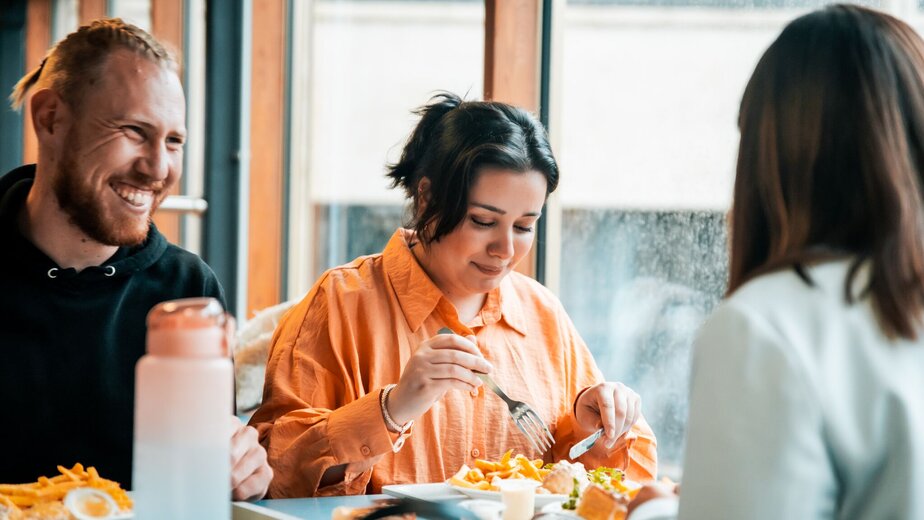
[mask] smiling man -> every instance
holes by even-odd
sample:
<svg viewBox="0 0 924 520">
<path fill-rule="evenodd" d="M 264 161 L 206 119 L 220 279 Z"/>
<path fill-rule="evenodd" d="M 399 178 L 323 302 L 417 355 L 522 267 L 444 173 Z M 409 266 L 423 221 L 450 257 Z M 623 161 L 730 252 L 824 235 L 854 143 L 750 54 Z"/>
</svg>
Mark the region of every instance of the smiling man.
<svg viewBox="0 0 924 520">
<path fill-rule="evenodd" d="M 146 314 L 157 303 L 176 298 L 210 296 L 225 300 L 216 276 L 200 258 L 168 243 L 151 222 L 151 216 L 181 176 L 185 135 L 185 101 L 176 61 L 151 35 L 117 19 L 97 21 L 69 35 L 51 50 L 41 65 L 18 83 L 11 97 L 16 109 L 27 102 L 39 146 L 38 161 L 0 176 L 0 238 L 6 252 L 0 256 L 0 399 L 3 421 L 0 431 L 0 482 L 25 482 L 78 462 L 95 466 L 105 476 L 131 486 L 134 366 L 145 350 Z M 273 475 L 254 429 L 236 423 L 232 435 L 232 482 L 235 500 L 262 497 Z"/>
</svg>

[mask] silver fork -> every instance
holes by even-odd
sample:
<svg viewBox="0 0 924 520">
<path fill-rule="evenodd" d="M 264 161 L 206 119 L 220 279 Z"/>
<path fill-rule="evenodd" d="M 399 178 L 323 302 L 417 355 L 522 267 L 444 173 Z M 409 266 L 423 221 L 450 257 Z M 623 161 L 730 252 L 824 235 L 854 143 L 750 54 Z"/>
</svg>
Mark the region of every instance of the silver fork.
<svg viewBox="0 0 924 520">
<path fill-rule="evenodd" d="M 486 374 L 478 373 L 478 377 L 496 394 L 506 403 L 510 414 L 516 426 L 527 438 L 534 448 L 543 453 L 549 450 L 556 441 L 546 425 L 539 415 L 526 403 L 512 399 L 505 394 L 491 377 Z M 438 330 L 438 334 L 455 334 L 452 330 L 445 328 Z"/>
</svg>

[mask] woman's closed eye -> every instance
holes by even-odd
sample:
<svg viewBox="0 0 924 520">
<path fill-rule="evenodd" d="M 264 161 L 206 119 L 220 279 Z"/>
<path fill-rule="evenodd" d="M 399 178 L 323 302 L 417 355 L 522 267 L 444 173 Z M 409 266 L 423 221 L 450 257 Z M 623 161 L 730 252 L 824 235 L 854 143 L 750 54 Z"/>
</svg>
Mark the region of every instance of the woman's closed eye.
<svg viewBox="0 0 924 520">
<path fill-rule="evenodd" d="M 475 225 L 484 228 L 489 228 L 493 227 L 498 223 L 495 221 L 478 219 L 480 218 L 471 215 L 470 219 Z M 518 232 L 525 233 L 529 233 L 533 231 L 532 226 L 514 225 L 514 227 Z"/>
<path fill-rule="evenodd" d="M 489 228 L 495 226 L 496 222 L 488 220 L 482 220 L 476 217 L 472 216 L 470 218 L 473 223 L 480 227 Z"/>
</svg>

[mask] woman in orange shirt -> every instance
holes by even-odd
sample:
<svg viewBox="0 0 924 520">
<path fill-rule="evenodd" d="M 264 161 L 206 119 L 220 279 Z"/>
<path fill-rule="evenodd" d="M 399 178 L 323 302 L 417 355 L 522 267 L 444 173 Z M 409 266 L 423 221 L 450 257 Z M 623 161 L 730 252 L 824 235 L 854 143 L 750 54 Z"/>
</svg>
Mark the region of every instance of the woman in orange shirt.
<svg viewBox="0 0 924 520">
<path fill-rule="evenodd" d="M 550 462 L 565 459 L 572 444 L 602 426 L 606 436 L 578 460 L 590 467 L 604 465 L 624 469 L 633 480 L 648 480 L 656 475 L 655 437 L 641 415 L 639 395 L 620 383 L 604 382 L 589 352 L 557 298 L 539 283 L 512 270 L 533 245 L 535 225 L 547 196 L 558 186 L 558 169 L 542 126 L 526 111 L 496 102 L 464 102 L 452 94 L 441 94 L 420 110 L 422 118 L 389 176 L 408 193 L 414 216 L 410 229 L 398 229 L 382 253 L 360 258 L 324 273 L 303 301 L 287 313 L 275 333 L 267 366 L 263 405 L 252 418 L 276 475 L 268 492 L 272 498 L 375 493 L 385 484 L 440 482 L 477 458 L 497 459 L 508 449 Z M 551 449 L 541 454 L 516 427 L 503 401 L 482 386 L 477 373 L 489 373 L 511 398 L 529 403 L 548 425 L 556 441 Z M 457 334 L 438 334 L 446 326 Z"/>
</svg>

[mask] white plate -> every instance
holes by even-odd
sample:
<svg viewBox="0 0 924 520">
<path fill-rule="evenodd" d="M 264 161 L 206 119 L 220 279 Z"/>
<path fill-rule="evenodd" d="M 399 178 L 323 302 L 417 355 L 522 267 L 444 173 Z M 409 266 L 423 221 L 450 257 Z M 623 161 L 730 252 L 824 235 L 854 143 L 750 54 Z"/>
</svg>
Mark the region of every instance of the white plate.
<svg viewBox="0 0 924 520">
<path fill-rule="evenodd" d="M 562 508 L 563 501 L 562 502 L 554 503 L 548 504 L 541 508 L 541 513 L 553 513 L 557 516 L 573 518 L 580 518 L 574 510 L 567 510 Z"/>
<path fill-rule="evenodd" d="M 474 489 L 457 486 L 451 486 L 452 489 L 475 499 L 483 499 L 501 501 L 501 493 L 497 491 L 491 491 Z M 566 502 L 569 496 L 556 494 L 545 494 L 537 493 L 535 496 L 535 507 L 541 508 L 547 505 Z"/>
<path fill-rule="evenodd" d="M 446 483 L 439 483 L 413 484 L 404 484 L 386 485 L 382 487 L 382 492 L 391 496 L 402 498 L 413 498 L 438 502 L 464 500 L 466 496 L 455 491 Z"/>
</svg>

